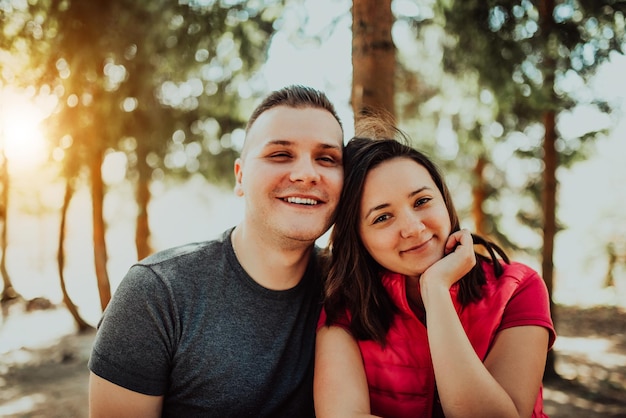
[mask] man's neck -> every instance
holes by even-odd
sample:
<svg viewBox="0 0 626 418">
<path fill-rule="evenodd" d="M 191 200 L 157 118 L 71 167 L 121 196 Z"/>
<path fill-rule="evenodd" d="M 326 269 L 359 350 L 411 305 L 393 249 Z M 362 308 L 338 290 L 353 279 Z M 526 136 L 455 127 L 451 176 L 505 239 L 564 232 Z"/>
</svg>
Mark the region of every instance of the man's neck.
<svg viewBox="0 0 626 418">
<path fill-rule="evenodd" d="M 262 286 L 274 290 L 285 290 L 296 286 L 302 278 L 306 270 L 313 246 L 312 244 L 296 243 L 283 243 L 263 237 L 263 236 L 247 229 L 241 223 L 233 231 L 231 235 L 231 241 L 236 256 L 239 262 L 250 277 Z"/>
</svg>

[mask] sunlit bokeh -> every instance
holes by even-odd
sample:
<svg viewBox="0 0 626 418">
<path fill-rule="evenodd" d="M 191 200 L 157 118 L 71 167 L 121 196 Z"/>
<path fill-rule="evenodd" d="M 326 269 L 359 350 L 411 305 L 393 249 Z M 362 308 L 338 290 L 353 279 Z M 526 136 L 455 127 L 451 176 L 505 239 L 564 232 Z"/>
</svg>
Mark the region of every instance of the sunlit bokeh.
<svg viewBox="0 0 626 418">
<path fill-rule="evenodd" d="M 40 125 L 45 116 L 45 112 L 25 93 L 18 92 L 12 89 L 0 90 L 0 149 L 3 150 L 8 163 L 10 173 L 15 174 L 20 172 L 29 171 L 41 165 L 46 158 L 46 139 Z"/>
<path fill-rule="evenodd" d="M 63 304 L 58 262 L 60 223 L 66 184 L 76 186 L 65 216 L 63 278 L 66 290 L 84 320 L 95 327 L 102 315 L 94 263 L 92 205 L 88 169 L 67 184 L 66 164 L 79 148 L 67 120 L 57 121 L 56 133 L 46 132 L 46 119 L 57 105 L 75 107 L 85 99 L 92 105 L 92 95 L 79 96 L 61 88 L 34 85 L 20 90 L 8 83 L 24 82 L 17 77 L 30 62 L 29 52 L 7 58 L 8 51 L 0 51 L 0 112 L 0 164 L 5 155 L 9 173 L 0 191 L 6 199 L 6 245 L 6 269 L 20 295 L 27 300 L 43 298 L 59 309 L 31 310 L 20 303 L 0 312 L 0 416 L 34 416 L 35 411 L 50 407 L 65 376 L 48 374 L 50 364 L 65 368 L 84 363 L 91 350 L 91 341 L 72 338 L 71 352 L 58 343 L 67 335 L 77 337 L 75 320 Z M 581 99 L 575 108 L 559 113 L 558 129 L 561 139 L 576 141 L 591 131 L 606 129 L 585 151 L 584 160 L 558 170 L 558 220 L 563 229 L 555 236 L 553 300 L 560 307 L 573 305 L 578 308 L 601 305 L 626 308 L 626 211 L 626 166 L 622 161 L 626 151 L 626 56 L 615 52 L 588 82 L 573 71 L 559 81 L 558 89 Z M 351 99 L 352 75 L 352 2 L 341 0 L 308 0 L 287 3 L 278 30 L 268 43 L 267 59 L 260 72 L 268 91 L 290 84 L 305 84 L 325 91 L 336 107 L 347 141 L 354 133 Z M 199 142 L 190 141 L 180 129 L 169 138 L 172 147 L 163 164 L 168 168 L 196 173 L 184 181 L 163 175 L 151 178 L 149 208 L 150 245 L 156 251 L 187 243 L 214 238 L 243 219 L 245 202 L 232 191 L 207 182 L 193 162 L 201 150 Z M 551 416 L 563 416 L 563 410 L 594 411 L 600 416 L 623 417 L 623 406 L 607 402 L 600 394 L 608 390 L 623 393 L 626 383 L 624 347 L 620 333 L 582 332 L 581 321 L 572 321 L 572 315 L 557 316 L 556 370 L 565 380 L 588 388 L 590 396 L 583 396 L 567 387 L 551 385 L 544 388 L 545 412 Z M 107 272 L 113 292 L 136 259 L 135 233 L 138 213 L 135 192 L 134 151 L 140 138 L 127 137 L 105 152 L 101 173 L 106 188 L 103 207 L 106 230 Z M 543 168 L 538 160 L 513 159 L 517 151 L 538 148 L 543 138 L 542 126 L 504 138 L 507 130 L 497 121 L 483 131 L 486 146 L 512 190 L 491 203 L 504 215 L 499 226 L 514 242 L 538 250 L 542 247 L 541 235 L 519 223 L 518 212 L 536 204 L 520 197 L 518 190 L 526 185 L 528 177 Z M 452 162 L 463 154 L 453 120 L 487 118 L 496 96 L 485 89 L 470 100 L 456 100 L 464 87 L 443 79 L 444 95 L 428 100 L 428 114 L 445 109 L 431 133 L 419 123 L 405 127 L 436 142 L 436 158 Z M 422 77 L 425 86 L 443 77 L 439 59 L 440 41 L 417 43 L 411 20 L 434 19 L 425 3 L 408 0 L 393 1 L 394 15 L 409 17 L 394 24 L 393 37 L 405 69 Z M 156 94 L 165 105 L 195 110 L 202 95 L 212 96 L 218 89 L 217 81 L 241 61 L 233 60 L 212 67 L 205 87 L 199 78 L 163 82 Z M 221 151 L 225 137 L 238 151 L 243 143 L 244 130 L 220 137 L 220 124 L 214 117 L 198 120 L 198 132 L 208 133 L 205 145 L 211 152 Z M 133 70 L 110 58 L 102 67 L 109 92 L 122 88 Z M 469 206 L 472 198 L 467 175 L 460 173 L 456 182 L 447 179 L 459 208 Z M 40 370 L 31 393 L 21 393 L 10 368 Z M 145 96 L 124 98 L 118 106 L 133 119 Z M 540 272 L 542 259 L 536 254 L 510 254 Z M 70 76 L 70 63 L 60 58 L 55 67 L 64 87 Z M 0 0 L 0 5 L 23 11 L 37 1 Z M 226 56 L 236 47 L 231 36 L 225 36 L 221 51 Z M 424 92 L 419 88 L 398 89 L 397 94 L 407 96 Z M 599 111 L 594 99 L 609 103 L 614 112 Z M 561 327 L 568 319 L 578 326 L 568 334 Z M 209 60 L 208 50 L 197 50 L 197 62 Z M 252 92 L 241 86 L 238 94 L 247 101 Z M 328 244 L 329 232 L 317 240 L 320 247 Z M 138 45 L 130 47 L 125 58 L 135 57 Z M 29 30 L 41 31 L 44 26 L 36 22 Z M 86 387 L 87 369 L 84 365 L 82 388 Z M 607 272 L 612 273 L 613 283 L 607 285 Z M 612 318 L 607 316 L 607 329 L 614 326 Z M 432 32 L 424 32 L 432 40 L 439 36 Z M 557 14 L 571 7 L 563 4 Z M 610 264 L 611 253 L 618 262 Z"/>
</svg>

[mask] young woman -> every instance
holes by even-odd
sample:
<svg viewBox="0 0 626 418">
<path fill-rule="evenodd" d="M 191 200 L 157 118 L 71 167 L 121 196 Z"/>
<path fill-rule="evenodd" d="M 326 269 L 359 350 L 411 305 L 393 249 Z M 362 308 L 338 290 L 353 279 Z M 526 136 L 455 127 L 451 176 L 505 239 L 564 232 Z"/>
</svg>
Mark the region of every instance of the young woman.
<svg viewBox="0 0 626 418">
<path fill-rule="evenodd" d="M 330 243 L 332 260 L 325 288 L 324 311 L 320 319 L 316 347 L 314 394 L 317 417 L 381 416 L 387 417 L 545 417 L 542 408 L 542 378 L 547 353 L 556 338 L 550 314 L 548 293 L 543 280 L 528 266 L 510 261 L 499 247 L 462 229 L 445 182 L 435 165 L 423 154 L 395 139 L 354 138 L 346 145 L 344 157 L 344 186 Z M 474 244 L 480 244 L 483 253 L 474 251 Z"/>
</svg>

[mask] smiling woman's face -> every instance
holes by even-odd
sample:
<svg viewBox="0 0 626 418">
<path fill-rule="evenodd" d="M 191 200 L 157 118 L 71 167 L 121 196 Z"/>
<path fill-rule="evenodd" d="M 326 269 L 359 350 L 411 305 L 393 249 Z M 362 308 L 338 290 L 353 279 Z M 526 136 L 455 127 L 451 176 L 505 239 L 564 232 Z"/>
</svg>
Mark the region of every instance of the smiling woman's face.
<svg viewBox="0 0 626 418">
<path fill-rule="evenodd" d="M 361 200 L 359 227 L 359 233 L 366 249 L 379 264 L 388 270 L 414 277 L 421 275 L 426 269 L 443 257 L 446 240 L 451 232 L 451 222 L 443 197 L 426 169 L 409 158 L 395 158 L 384 162 L 374 168 L 367 174 Z"/>
</svg>

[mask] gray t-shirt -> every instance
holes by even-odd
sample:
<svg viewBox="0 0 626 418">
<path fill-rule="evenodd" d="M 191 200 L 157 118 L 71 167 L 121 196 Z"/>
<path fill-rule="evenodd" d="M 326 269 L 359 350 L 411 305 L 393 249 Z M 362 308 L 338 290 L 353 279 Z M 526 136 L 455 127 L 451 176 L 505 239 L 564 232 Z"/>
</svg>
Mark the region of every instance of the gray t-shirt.
<svg viewBox="0 0 626 418">
<path fill-rule="evenodd" d="M 315 331 L 321 304 L 321 279 L 315 255 L 311 260 L 305 276 L 296 287 L 283 291 L 270 290 L 259 285 L 245 272 L 237 260 L 230 241 L 231 228 L 218 240 L 187 245 L 160 252 L 131 267 L 117 289 L 100 322 L 89 365 L 91 371 L 103 378 L 131 390 L 150 395 L 165 395 L 162 417 L 313 417 L 312 385 Z"/>
</svg>

